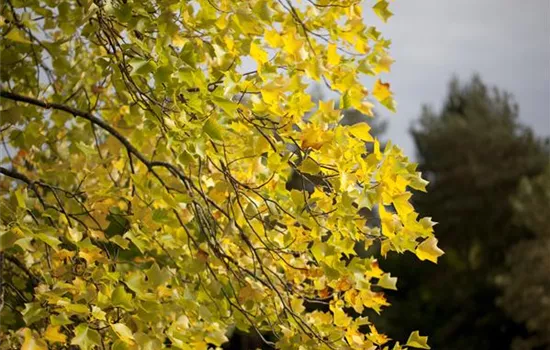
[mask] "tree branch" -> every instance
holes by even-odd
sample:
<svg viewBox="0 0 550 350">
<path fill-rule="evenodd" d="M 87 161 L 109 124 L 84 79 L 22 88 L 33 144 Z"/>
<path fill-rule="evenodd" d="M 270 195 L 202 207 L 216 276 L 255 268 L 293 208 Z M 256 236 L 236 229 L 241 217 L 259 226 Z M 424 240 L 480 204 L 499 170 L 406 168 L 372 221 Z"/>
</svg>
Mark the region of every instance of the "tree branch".
<svg viewBox="0 0 550 350">
<path fill-rule="evenodd" d="M 31 281 L 33 285 L 33 287 L 37 285 L 41 282 L 41 278 L 32 273 L 23 263 L 16 258 L 12 256 L 8 255 L 5 255 L 5 259 L 7 260 L 16 266 L 20 269 L 28 276 Z"/>
<path fill-rule="evenodd" d="M 37 188 L 35 182 L 23 174 L 20 173 L 14 170 L 12 170 L 2 167 L 0 167 L 0 173 L 7 176 L 21 181 L 27 184 L 31 190 L 35 193 L 39 201 L 45 209 L 49 207 L 45 202 Z"/>
<path fill-rule="evenodd" d="M 162 179 L 153 168 L 157 166 L 163 167 L 170 171 L 172 169 L 176 169 L 180 178 L 185 181 L 190 182 L 183 174 L 183 173 L 170 164 L 163 162 L 148 161 L 146 157 L 131 144 L 130 141 L 121 134 L 113 127 L 103 120 L 87 112 L 82 111 L 69 106 L 57 103 L 52 103 L 45 101 L 4 90 L 0 90 L 0 97 L 20 102 L 24 102 L 33 105 L 47 109 L 52 109 L 66 112 L 71 114 L 76 117 L 80 117 L 89 121 L 93 124 L 98 126 L 109 133 L 123 144 L 129 153 L 133 154 L 137 158 L 150 170 L 160 182 L 166 187 Z"/>
<path fill-rule="evenodd" d="M 44 108 L 64 111 L 73 115 L 74 116 L 86 119 L 108 132 L 122 143 L 126 148 L 146 165 L 150 168 L 150 164 L 148 161 L 126 138 L 110 125 L 101 119 L 87 112 L 82 111 L 66 105 L 44 101 L 34 98 L 7 91 L 3 90 L 0 90 L 0 97 L 6 98 L 15 101 L 23 102 Z"/>
</svg>

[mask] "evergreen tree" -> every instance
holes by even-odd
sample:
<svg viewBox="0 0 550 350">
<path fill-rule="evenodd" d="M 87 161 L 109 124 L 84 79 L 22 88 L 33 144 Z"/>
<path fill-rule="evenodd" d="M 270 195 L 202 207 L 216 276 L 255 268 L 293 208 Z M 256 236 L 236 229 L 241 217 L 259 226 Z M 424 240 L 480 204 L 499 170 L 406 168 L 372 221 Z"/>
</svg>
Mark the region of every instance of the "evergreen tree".
<svg viewBox="0 0 550 350">
<path fill-rule="evenodd" d="M 517 337 L 513 340 L 512 349 L 519 350 L 550 349 L 550 215 L 550 165 L 543 174 L 531 180 L 525 179 L 520 183 L 518 194 L 514 196 L 512 201 L 515 211 L 515 217 L 518 223 L 528 228 L 535 234 L 535 238 L 523 240 L 511 248 L 506 259 L 508 267 L 507 273 L 503 274 L 498 281 L 503 288 L 503 295 L 499 300 L 499 305 L 509 314 L 511 318 L 526 325 L 529 335 L 522 337 Z"/>
</svg>

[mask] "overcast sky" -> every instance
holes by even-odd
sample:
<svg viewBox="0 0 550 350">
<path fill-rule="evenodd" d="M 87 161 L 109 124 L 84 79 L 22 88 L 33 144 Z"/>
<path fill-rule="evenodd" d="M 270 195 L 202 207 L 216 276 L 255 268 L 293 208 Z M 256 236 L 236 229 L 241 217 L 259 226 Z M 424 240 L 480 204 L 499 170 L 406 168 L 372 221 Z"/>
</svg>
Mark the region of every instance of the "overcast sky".
<svg viewBox="0 0 550 350">
<path fill-rule="evenodd" d="M 395 114 L 380 109 L 381 117 L 390 120 L 389 130 L 385 136 L 402 147 L 407 155 L 414 156 L 414 146 L 408 132 L 411 122 L 417 118 L 422 104 L 427 103 L 439 109 L 446 95 L 448 82 L 454 74 L 462 80 L 467 80 L 477 71 L 485 83 L 499 87 L 513 94 L 520 107 L 520 119 L 535 130 L 538 135 L 550 135 L 550 0 L 397 0 L 389 3 L 394 15 L 386 25 L 374 18 L 368 20 L 379 26 L 385 37 L 392 39 L 391 53 L 395 60 L 391 73 L 383 78 L 391 81 L 399 111 Z"/>
</svg>

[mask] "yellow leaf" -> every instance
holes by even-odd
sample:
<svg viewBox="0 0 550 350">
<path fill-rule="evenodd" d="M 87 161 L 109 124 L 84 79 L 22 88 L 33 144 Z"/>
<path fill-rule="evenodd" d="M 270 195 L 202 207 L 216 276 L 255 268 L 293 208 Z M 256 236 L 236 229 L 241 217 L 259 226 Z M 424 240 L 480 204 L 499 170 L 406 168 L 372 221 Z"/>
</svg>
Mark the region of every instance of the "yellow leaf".
<svg viewBox="0 0 550 350">
<path fill-rule="evenodd" d="M 254 42 L 252 42 L 250 48 L 250 54 L 252 58 L 256 61 L 258 65 L 262 65 L 266 63 L 268 60 L 268 54 L 259 45 Z"/>
<path fill-rule="evenodd" d="M 124 342 L 130 345 L 134 343 L 134 339 L 132 331 L 125 325 L 121 323 L 117 323 L 115 324 L 111 324 L 111 327 L 118 337 Z"/>
<path fill-rule="evenodd" d="M 383 55 L 378 61 L 374 71 L 377 73 L 386 72 L 390 72 L 391 66 L 394 62 L 394 61 L 391 56 L 387 55 Z"/>
<path fill-rule="evenodd" d="M 388 98 L 392 96 L 392 94 L 390 90 L 390 84 L 388 83 L 383 83 L 378 79 L 375 83 L 373 90 L 373 94 L 377 100 L 381 102 Z"/>
<path fill-rule="evenodd" d="M 83 234 L 79 229 L 71 227 L 68 228 L 69 238 L 74 242 L 78 242 L 83 239 Z"/>
<path fill-rule="evenodd" d="M 235 47 L 235 43 L 231 36 L 225 36 L 224 38 L 224 42 L 226 45 L 227 51 L 229 52 L 233 52 Z"/>
<path fill-rule="evenodd" d="M 295 29 L 291 29 L 293 30 L 289 30 L 283 38 L 284 50 L 289 54 L 298 57 L 299 52 L 302 47 L 303 43 L 302 41 L 298 40 L 297 35 Z"/>
<path fill-rule="evenodd" d="M 391 273 L 385 273 L 379 280 L 377 284 L 379 286 L 386 289 L 397 290 L 396 284 L 397 282 L 397 277 L 391 277 Z"/>
<path fill-rule="evenodd" d="M 347 327 L 351 322 L 351 317 L 350 317 L 340 308 L 334 308 L 333 312 L 334 314 L 334 323 L 336 326 L 343 327 Z"/>
<path fill-rule="evenodd" d="M 92 249 L 84 248 L 79 252 L 79 256 L 87 261 L 88 264 L 92 264 L 98 261 L 104 260 L 104 257 L 101 250 L 97 249 Z"/>
<path fill-rule="evenodd" d="M 301 137 L 301 147 L 304 149 L 310 148 L 318 150 L 326 143 L 332 139 L 332 135 L 328 132 L 324 131 L 318 127 L 311 124 L 308 124 L 302 132 Z"/>
<path fill-rule="evenodd" d="M 249 300 L 257 301 L 262 299 L 264 297 L 261 292 L 250 285 L 246 285 L 246 286 L 240 289 L 238 298 L 241 303 L 243 303 Z"/>
<path fill-rule="evenodd" d="M 364 339 L 364 335 L 357 330 L 351 327 L 349 327 L 346 332 L 346 338 L 350 344 L 351 345 L 356 346 L 353 348 L 357 348 L 364 349 L 365 347 L 363 346 L 365 342 Z"/>
<path fill-rule="evenodd" d="M 393 204 L 398 214 L 401 218 L 405 218 L 408 214 L 413 212 L 414 210 L 413 206 L 409 203 L 409 199 L 411 198 L 412 194 L 409 192 L 405 192 L 393 197 Z"/>
<path fill-rule="evenodd" d="M 98 320 L 102 320 L 105 321 L 106 319 L 106 313 L 103 311 L 98 307 L 94 305 L 92 307 L 92 317 L 93 317 Z"/>
<path fill-rule="evenodd" d="M 395 226 L 395 222 L 393 218 L 393 215 L 386 210 L 384 205 L 380 205 L 379 208 L 379 214 L 381 222 L 382 234 L 387 237 L 391 237 L 390 238 L 395 236 L 396 227 Z"/>
<path fill-rule="evenodd" d="M 340 116 L 340 110 L 334 108 L 334 99 L 333 101 L 332 99 L 325 102 L 323 101 L 319 101 L 319 111 L 326 117 L 327 121 L 331 122 L 336 121 Z"/>
<path fill-rule="evenodd" d="M 366 54 L 370 49 L 370 48 L 368 45 L 368 40 L 366 39 L 360 38 L 356 38 L 355 41 L 354 46 L 358 53 L 362 54 Z"/>
<path fill-rule="evenodd" d="M 374 115 L 372 110 L 374 106 L 373 104 L 367 101 L 363 101 L 360 105 L 355 107 L 358 111 L 368 116 L 373 117 Z"/>
<path fill-rule="evenodd" d="M 349 130 L 350 134 L 363 141 L 368 142 L 375 140 L 369 132 L 371 128 L 370 127 L 367 123 L 363 122 L 355 124 L 348 128 L 350 129 Z"/>
<path fill-rule="evenodd" d="M 172 37 L 172 45 L 179 48 L 182 48 L 188 40 L 175 33 Z"/>
<path fill-rule="evenodd" d="M 411 333 L 407 342 L 406 345 L 411 347 L 425 349 L 430 349 L 430 348 L 427 343 L 427 336 L 420 336 L 419 331 L 415 331 Z"/>
<path fill-rule="evenodd" d="M 217 19 L 215 23 L 218 28 L 220 29 L 224 29 L 227 27 L 228 23 L 228 16 L 224 16 L 222 15 Z"/>
<path fill-rule="evenodd" d="M 47 350 L 48 348 L 46 342 L 42 339 L 38 337 L 37 336 L 37 335 L 28 328 L 25 328 L 18 332 L 23 335 L 24 339 L 24 341 L 21 347 L 21 350 Z"/>
<path fill-rule="evenodd" d="M 305 311 L 305 307 L 303 305 L 303 301 L 302 299 L 294 298 L 293 300 L 292 298 L 291 305 L 292 309 L 294 312 L 301 313 Z"/>
<path fill-rule="evenodd" d="M 328 45 L 327 56 L 327 61 L 329 65 L 337 66 L 340 62 L 341 57 L 339 56 L 337 52 L 337 48 L 336 44 L 332 43 Z"/>
<path fill-rule="evenodd" d="M 264 33 L 264 38 L 269 45 L 274 48 L 277 48 L 283 45 L 283 41 L 279 33 L 275 30 L 266 30 Z"/>
<path fill-rule="evenodd" d="M 416 255 L 422 260 L 428 260 L 437 263 L 437 258 L 445 253 L 437 246 L 438 240 L 432 236 L 420 243 L 416 249 Z"/>
<path fill-rule="evenodd" d="M 54 343 L 56 342 L 65 343 L 66 339 L 67 338 L 65 334 L 59 332 L 60 326 L 55 326 L 49 325 L 46 330 L 44 334 L 44 338 L 50 342 Z"/>
<path fill-rule="evenodd" d="M 315 324 L 322 324 L 320 325 L 326 324 L 330 324 L 332 321 L 332 317 L 330 313 L 318 311 L 316 310 L 317 311 L 313 311 L 310 315 L 310 317 L 314 320 Z"/>
<path fill-rule="evenodd" d="M 317 81 L 320 79 L 321 73 L 319 65 L 319 61 L 314 57 L 313 57 L 306 61 L 305 70 L 307 75 L 311 78 Z"/>
<path fill-rule="evenodd" d="M 301 172 L 309 174 L 318 174 L 320 170 L 320 168 L 318 164 L 310 158 L 306 158 L 300 165 L 299 168 Z"/>
<path fill-rule="evenodd" d="M 388 342 L 390 340 L 389 339 L 386 335 L 378 333 L 374 325 L 370 325 L 369 328 L 371 332 L 367 335 L 367 338 L 374 343 L 378 345 L 382 345 Z"/>
</svg>

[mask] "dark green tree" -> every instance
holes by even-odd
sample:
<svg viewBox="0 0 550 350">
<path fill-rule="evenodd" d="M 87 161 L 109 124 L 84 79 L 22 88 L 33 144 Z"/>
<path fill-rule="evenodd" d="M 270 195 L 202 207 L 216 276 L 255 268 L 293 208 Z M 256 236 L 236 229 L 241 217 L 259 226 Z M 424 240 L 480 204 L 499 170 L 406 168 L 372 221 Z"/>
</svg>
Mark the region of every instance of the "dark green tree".
<svg viewBox="0 0 550 350">
<path fill-rule="evenodd" d="M 500 292 L 495 279 L 505 268 L 505 259 L 510 249 L 522 239 L 533 236 L 531 230 L 513 220 L 514 212 L 510 199 L 522 178 L 531 178 L 541 173 L 548 160 L 548 153 L 530 130 L 518 121 L 518 107 L 508 93 L 488 88 L 477 76 L 465 85 L 455 79 L 451 82 L 448 96 L 440 112 L 424 107 L 419 121 L 411 130 L 418 152 L 419 167 L 430 183 L 428 193 L 415 195 L 415 202 L 421 213 L 430 213 L 438 224 L 436 228 L 442 249 L 446 252 L 437 267 L 428 263 L 420 267 L 411 268 L 412 259 L 399 261 L 391 256 L 385 263 L 397 272 L 400 298 L 382 316 L 392 335 L 406 329 L 422 329 L 431 335 L 431 342 L 434 349 L 506 349 L 515 337 L 524 335 L 526 329 L 496 304 Z"/>
<path fill-rule="evenodd" d="M 550 215 L 550 164 L 544 173 L 533 179 L 524 179 L 520 184 L 517 195 L 513 197 L 512 203 L 515 210 L 515 217 L 518 223 L 530 229 L 536 235 L 531 239 L 526 239 L 511 247 L 506 259 L 508 270 L 497 280 L 503 288 L 503 294 L 498 301 L 500 306 L 515 320 L 526 325 L 528 335 L 513 339 L 512 348 L 516 350 L 550 349 Z"/>
</svg>

